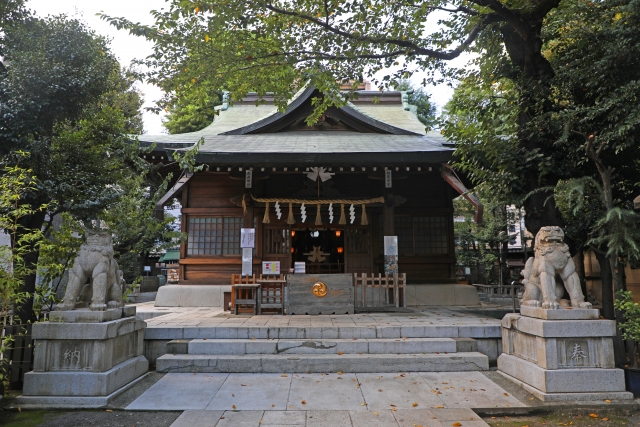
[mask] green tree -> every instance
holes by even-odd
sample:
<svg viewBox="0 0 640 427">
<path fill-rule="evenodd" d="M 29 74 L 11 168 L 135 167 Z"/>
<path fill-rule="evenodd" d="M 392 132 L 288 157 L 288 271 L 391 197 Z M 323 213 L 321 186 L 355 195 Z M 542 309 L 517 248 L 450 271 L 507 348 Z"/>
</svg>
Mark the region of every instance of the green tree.
<svg viewBox="0 0 640 427">
<path fill-rule="evenodd" d="M 638 83 L 639 6 L 637 1 L 614 1 L 595 4 L 577 1 L 565 1 L 547 17 L 542 35 L 544 43 L 543 52 L 554 70 L 554 76 L 550 81 L 550 93 L 544 101 L 545 108 L 530 120 L 530 132 L 552 143 L 554 155 L 548 158 L 539 150 L 525 150 L 517 136 L 517 117 L 513 108 L 523 96 L 512 78 L 499 78 L 492 74 L 478 72 L 468 77 L 458 88 L 447 108 L 445 134 L 457 143 L 459 159 L 458 166 L 468 172 L 478 182 L 488 184 L 508 201 L 521 202 L 532 195 L 523 179 L 526 165 L 532 163 L 531 157 L 543 167 L 541 174 L 554 175 L 558 180 L 545 188 L 543 204 L 558 204 L 568 239 L 574 252 L 589 247 L 596 252 L 602 268 L 604 313 L 607 318 L 613 318 L 613 295 L 611 281 L 617 291 L 623 287 L 619 256 L 635 257 L 638 251 L 637 244 L 638 215 L 631 210 L 631 203 L 640 182 L 640 160 Z M 553 200 L 547 197 L 553 189 Z"/>
<path fill-rule="evenodd" d="M 45 206 L 34 207 L 23 201 L 29 193 L 36 191 L 35 176 L 32 170 L 24 168 L 19 161 L 14 165 L 4 165 L 0 177 L 0 231 L 9 235 L 10 244 L 6 246 L 0 246 L 0 315 L 3 331 L 7 325 L 14 324 L 18 325 L 23 321 L 16 312 L 16 308 L 29 298 L 29 294 L 23 291 L 24 279 L 34 273 L 31 265 L 27 262 L 26 257 L 36 249 L 42 240 L 42 232 L 38 229 L 24 229 L 21 223 L 22 219 L 45 209 Z M 0 353 L 4 354 L 10 347 L 14 337 L 14 333 L 8 333 L 0 338 Z M 5 358 L 0 361 L 0 383 L 4 382 L 4 374 L 8 360 Z M 24 160 L 28 154 L 20 151 L 15 153 L 17 158 Z"/>
<path fill-rule="evenodd" d="M 28 13 L 4 26 L 0 47 L 4 55 L 0 78 L 0 152 L 6 165 L 15 165 L 19 159 L 23 166 L 33 171 L 35 189 L 25 195 L 22 201 L 32 207 L 32 214 L 21 216 L 19 234 L 44 229 L 47 234 L 55 215 L 66 212 L 81 220 L 94 220 L 118 198 L 117 184 L 123 177 L 136 171 L 135 165 L 140 164 L 139 150 L 127 134 L 141 130 L 141 122 L 137 108 L 141 102 L 127 77 L 122 75 L 119 65 L 109 50 L 107 41 L 90 30 L 81 22 L 62 16 L 40 19 Z M 35 292 L 35 271 L 40 251 L 36 249 L 22 257 L 29 273 L 24 279 L 23 291 L 33 296 Z M 33 319 L 33 298 L 29 297 L 19 309 L 21 320 Z M 28 157 L 19 156 L 17 149 L 29 152 Z M 46 204 L 47 210 L 34 209 Z"/>
<path fill-rule="evenodd" d="M 437 125 L 436 112 L 436 106 L 430 102 L 430 96 L 423 87 L 415 88 L 409 80 L 401 80 L 394 89 L 398 91 L 404 91 L 408 93 L 408 103 L 411 105 L 416 107 L 416 114 L 418 118 L 425 126 L 428 131 L 432 129 Z"/>
<path fill-rule="evenodd" d="M 221 104 L 221 95 L 216 91 L 206 88 L 197 87 L 194 91 L 185 93 L 180 96 L 173 99 L 167 113 L 163 126 L 168 129 L 170 134 L 177 134 L 198 131 L 210 125 L 217 114 L 215 107 Z"/>
</svg>

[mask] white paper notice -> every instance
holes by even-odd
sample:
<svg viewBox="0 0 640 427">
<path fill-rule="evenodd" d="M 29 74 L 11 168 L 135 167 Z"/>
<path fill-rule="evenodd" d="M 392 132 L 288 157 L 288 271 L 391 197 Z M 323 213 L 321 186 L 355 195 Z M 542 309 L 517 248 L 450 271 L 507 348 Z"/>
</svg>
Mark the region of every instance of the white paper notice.
<svg viewBox="0 0 640 427">
<path fill-rule="evenodd" d="M 241 248 L 254 248 L 255 246 L 255 229 L 253 228 L 241 228 Z"/>
<path fill-rule="evenodd" d="M 390 170 L 385 170 L 385 188 L 392 188 L 392 171 Z"/>
<path fill-rule="evenodd" d="M 243 248 L 242 255 L 242 275 L 251 275 L 253 274 L 252 267 L 252 255 L 253 249 L 251 248 Z"/>
<path fill-rule="evenodd" d="M 246 170 L 245 173 L 245 188 L 249 189 L 252 188 L 252 170 Z"/>
</svg>

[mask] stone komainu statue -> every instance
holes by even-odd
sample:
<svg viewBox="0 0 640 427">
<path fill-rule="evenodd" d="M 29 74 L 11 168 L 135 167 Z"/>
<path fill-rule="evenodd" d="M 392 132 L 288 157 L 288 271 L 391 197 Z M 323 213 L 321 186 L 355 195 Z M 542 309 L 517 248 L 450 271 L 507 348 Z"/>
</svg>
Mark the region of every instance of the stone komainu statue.
<svg viewBox="0 0 640 427">
<path fill-rule="evenodd" d="M 535 257 L 529 258 L 523 271 L 525 289 L 521 304 L 522 306 L 539 307 L 546 309 L 558 309 L 561 305 L 569 307 L 569 301 L 561 300 L 565 287 L 571 299 L 570 306 L 578 308 L 591 308 L 591 303 L 586 302 L 581 289 L 579 277 L 575 271 L 575 265 L 570 255 L 568 246 L 564 243 L 564 231 L 558 226 L 548 226 L 540 229 L 535 238 Z M 556 275 L 560 276 L 564 283 L 564 289 L 561 283 L 556 283 Z"/>
<path fill-rule="evenodd" d="M 75 310 L 76 302 L 88 278 L 91 278 L 91 300 L 90 309 L 96 311 L 102 311 L 108 308 L 117 308 L 121 306 L 123 300 L 121 283 L 121 273 L 116 262 L 113 257 L 114 252 L 110 233 L 87 230 L 86 242 L 81 245 L 79 252 L 69 273 L 69 278 L 63 302 L 56 306 L 56 310 Z"/>
</svg>

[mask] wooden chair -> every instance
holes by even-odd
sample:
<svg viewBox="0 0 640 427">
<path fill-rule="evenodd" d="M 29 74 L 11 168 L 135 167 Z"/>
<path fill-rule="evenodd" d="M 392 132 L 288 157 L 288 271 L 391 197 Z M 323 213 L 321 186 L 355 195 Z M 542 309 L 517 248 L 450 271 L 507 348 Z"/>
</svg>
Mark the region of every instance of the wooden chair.
<svg viewBox="0 0 640 427">
<path fill-rule="evenodd" d="M 233 274 L 232 277 L 232 283 L 231 304 L 236 315 L 239 313 L 248 313 L 257 314 L 259 309 L 259 296 L 260 284 L 257 283 L 255 274 L 251 276 L 244 276 Z"/>
<path fill-rule="evenodd" d="M 259 303 L 258 314 L 262 314 L 263 309 L 270 310 L 274 310 L 283 314 L 284 316 L 284 297 L 286 281 L 286 276 L 282 274 L 278 276 L 262 276 L 257 280 L 260 285 L 259 296 Z"/>
</svg>

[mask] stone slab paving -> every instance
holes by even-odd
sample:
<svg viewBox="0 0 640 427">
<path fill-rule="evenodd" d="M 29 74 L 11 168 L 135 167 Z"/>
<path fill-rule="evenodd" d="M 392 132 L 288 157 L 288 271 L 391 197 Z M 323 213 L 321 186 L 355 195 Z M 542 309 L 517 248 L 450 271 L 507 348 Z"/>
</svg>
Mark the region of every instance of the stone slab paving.
<svg viewBox="0 0 640 427">
<path fill-rule="evenodd" d="M 355 374 L 351 373 L 305 374 L 167 374 L 131 403 L 126 410 L 185 410 L 172 427 L 239 426 L 270 427 L 292 425 L 316 427 L 323 426 L 411 427 L 422 426 L 444 427 L 459 423 L 463 426 L 472 427 L 487 426 L 470 408 L 521 407 L 526 406 L 480 372 L 444 373 L 409 373 Z"/>
<path fill-rule="evenodd" d="M 345 410 L 328 411 L 324 410 L 293 411 L 185 411 L 170 427 L 283 427 L 287 426 L 310 427 L 446 427 L 450 426 L 463 427 L 487 427 L 488 425 L 470 409 L 413 409 L 397 410 L 386 409 L 378 411 L 368 410 L 349 411 Z"/>
<path fill-rule="evenodd" d="M 278 338 L 282 339 L 325 338 L 331 339 L 416 337 L 423 338 L 453 338 L 460 337 L 483 338 L 501 338 L 500 320 L 446 309 L 416 309 L 416 313 L 373 313 L 346 315 L 296 315 L 292 316 L 272 315 L 247 315 L 235 316 L 216 307 L 155 307 L 150 303 L 137 304 L 137 315 L 148 323 L 145 339 L 232 338 Z M 280 331 L 287 336 L 272 336 L 274 331 Z M 353 335 L 357 331 L 358 335 Z"/>
</svg>

